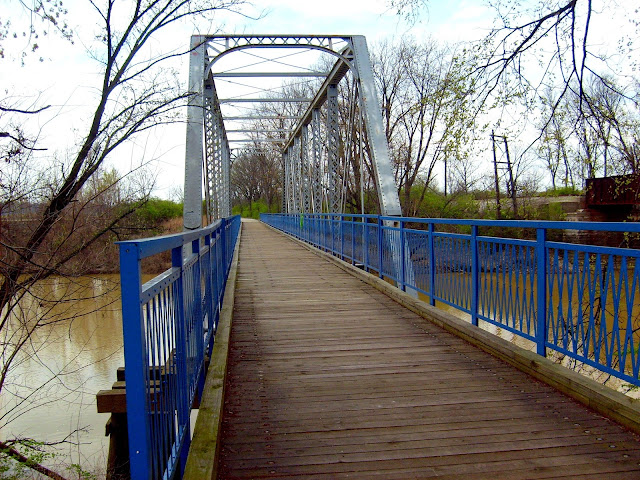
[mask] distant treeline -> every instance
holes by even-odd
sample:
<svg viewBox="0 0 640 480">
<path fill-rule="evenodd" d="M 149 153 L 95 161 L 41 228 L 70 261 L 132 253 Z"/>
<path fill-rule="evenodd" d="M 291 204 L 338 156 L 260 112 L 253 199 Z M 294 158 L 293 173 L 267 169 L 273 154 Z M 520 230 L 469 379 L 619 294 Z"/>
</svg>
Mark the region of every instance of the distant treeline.
<svg viewBox="0 0 640 480">
<path fill-rule="evenodd" d="M 117 273 L 119 269 L 119 255 L 117 241 L 162 235 L 182 231 L 182 203 L 152 197 L 135 205 L 127 202 L 115 203 L 94 203 L 82 206 L 82 210 L 71 217 L 73 221 L 60 221 L 56 224 L 54 233 L 38 254 L 37 262 L 48 263 L 53 259 L 68 258 L 59 269 L 59 274 L 78 274 Z M 4 245 L 0 247 L 0 257 L 14 253 L 5 245 L 22 245 L 41 217 L 44 206 L 36 203 L 23 202 L 11 204 L 10 208 L 0 210 L 0 234 L 4 240 Z M 103 220 L 113 216 L 114 210 L 131 211 L 116 223 L 102 225 Z M 97 239 L 92 239 L 85 231 L 89 225 L 102 227 L 106 232 Z M 159 262 L 155 259 L 153 268 L 145 268 L 148 272 L 162 270 L 169 266 L 169 261 L 165 259 Z M 81 254 L 74 255 L 73 250 L 83 243 L 88 244 Z M 64 241 L 72 235 L 78 240 L 72 243 Z"/>
</svg>

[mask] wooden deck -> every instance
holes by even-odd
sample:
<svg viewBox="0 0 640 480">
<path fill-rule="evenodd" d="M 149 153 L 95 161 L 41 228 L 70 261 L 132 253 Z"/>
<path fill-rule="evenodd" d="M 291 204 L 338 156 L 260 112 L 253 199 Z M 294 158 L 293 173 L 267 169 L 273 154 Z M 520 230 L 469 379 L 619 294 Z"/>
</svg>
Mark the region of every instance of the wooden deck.
<svg viewBox="0 0 640 480">
<path fill-rule="evenodd" d="M 640 478 L 640 443 L 635 435 L 550 388 L 434 326 L 336 266 L 257 222 L 243 224 L 224 410 L 219 478 L 406 479 L 428 478 L 453 479 L 514 479 L 547 478 L 593 479 Z"/>
</svg>

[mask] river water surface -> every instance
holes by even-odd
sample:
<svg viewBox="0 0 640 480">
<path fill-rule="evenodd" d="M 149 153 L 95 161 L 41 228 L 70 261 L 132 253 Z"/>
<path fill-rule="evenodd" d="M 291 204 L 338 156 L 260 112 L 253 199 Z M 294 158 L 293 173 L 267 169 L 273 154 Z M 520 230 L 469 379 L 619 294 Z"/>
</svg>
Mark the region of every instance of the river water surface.
<svg viewBox="0 0 640 480">
<path fill-rule="evenodd" d="M 77 430 L 68 438 L 69 442 L 56 447 L 60 457 L 52 463 L 77 463 L 87 470 L 98 473 L 104 471 L 108 450 L 108 439 L 105 435 L 105 426 L 110 414 L 97 414 L 96 393 L 102 389 L 110 389 L 116 378 L 116 369 L 124 364 L 123 358 L 119 279 L 117 275 L 99 275 L 71 279 L 53 277 L 39 284 L 34 295 L 22 301 L 21 314 L 57 319 L 56 323 L 41 330 L 34 341 L 23 348 L 26 354 L 19 359 L 2 394 L 2 440 L 13 437 L 26 437 L 48 442 L 58 442 Z"/>
</svg>

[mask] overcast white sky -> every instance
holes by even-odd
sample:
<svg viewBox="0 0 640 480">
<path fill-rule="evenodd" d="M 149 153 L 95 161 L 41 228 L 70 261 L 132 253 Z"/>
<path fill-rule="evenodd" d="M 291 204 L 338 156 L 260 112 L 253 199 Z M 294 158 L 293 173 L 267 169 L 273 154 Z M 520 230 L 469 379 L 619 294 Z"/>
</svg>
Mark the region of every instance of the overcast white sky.
<svg viewBox="0 0 640 480">
<path fill-rule="evenodd" d="M 0 61 L 0 87 L 4 97 L 20 101 L 23 106 L 51 104 L 52 108 L 39 117 L 38 125 L 32 125 L 31 130 L 39 131 L 41 144 L 49 146 L 48 155 L 57 151 L 59 156 L 64 156 L 66 151 L 73 151 L 77 137 L 83 133 L 91 106 L 95 104 L 96 84 L 100 67 L 88 54 L 99 19 L 86 0 L 66 0 L 65 5 L 69 11 L 68 20 L 75 33 L 75 45 L 71 45 L 57 36 L 51 35 L 39 42 L 41 48 L 27 59 L 25 66 L 21 66 L 17 56 L 30 44 L 27 39 L 5 40 L 6 58 Z M 423 38 L 429 35 L 448 40 L 478 38 L 490 24 L 490 14 L 479 0 L 452 0 L 447 2 L 433 1 L 418 23 L 411 26 L 389 9 L 384 0 L 324 0 L 320 2 L 295 0 L 270 0 L 255 8 L 246 10 L 250 16 L 263 11 L 263 18 L 255 20 L 238 15 L 222 14 L 217 25 L 222 33 L 335 34 L 364 34 L 370 44 L 385 39 L 408 35 Z M 124 170 L 138 163 L 141 157 L 156 159 L 159 176 L 156 194 L 167 198 L 175 186 L 182 184 L 184 153 L 182 128 L 177 128 L 169 135 L 164 132 L 151 133 L 138 139 L 138 149 L 123 148 L 115 152 L 112 159 L 119 170 Z M 183 25 L 166 36 L 159 48 L 170 49 L 187 46 L 191 33 L 210 33 L 210 25 Z M 15 27 L 26 20 L 16 0 L 0 0 L 0 19 L 11 19 Z M 186 86 L 187 58 L 176 66 L 182 74 Z M 36 61 L 41 56 L 44 62 Z"/>
<path fill-rule="evenodd" d="M 262 10 L 264 17 L 258 20 L 231 14 L 221 15 L 217 24 L 221 33 L 292 34 L 365 34 L 370 45 L 385 39 L 395 39 L 407 35 L 420 39 L 432 36 L 437 39 L 451 42 L 481 38 L 492 25 L 493 15 L 482 0 L 431 0 L 417 23 L 410 25 L 388 8 L 386 0 L 268 0 L 256 8 L 247 8 L 247 14 L 254 15 Z M 29 56 L 24 67 L 15 57 L 29 43 L 25 40 L 6 40 L 7 58 L 0 60 L 0 90 L 5 98 L 22 100 L 23 107 L 35 102 L 53 105 L 46 114 L 39 117 L 41 143 L 51 147 L 48 153 L 73 151 L 76 140 L 86 127 L 88 106 L 94 105 L 99 66 L 89 55 L 92 43 L 92 34 L 97 31 L 99 18 L 87 0 L 67 0 L 65 4 L 69 10 L 68 20 L 75 33 L 76 44 L 72 45 L 54 35 L 41 42 L 41 49 L 34 55 Z M 139 163 L 142 158 L 155 160 L 159 176 L 156 194 L 167 198 L 175 187 L 182 184 L 184 157 L 184 128 L 173 128 L 169 134 L 165 131 L 152 132 L 138 139 L 137 148 L 123 148 L 113 154 L 113 162 L 121 172 Z M 190 25 L 176 28 L 158 41 L 157 48 L 165 50 L 187 47 L 191 33 L 212 33 L 209 25 Z M 25 20 L 15 14 L 21 11 L 16 0 L 0 0 L 0 19 L 11 18 L 16 25 Z M 181 73 L 186 88 L 187 59 L 183 58 L 176 66 Z M 602 29 L 604 43 L 608 32 L 618 27 L 614 24 Z M 37 61 L 38 55 L 45 60 L 41 63 Z M 638 0 L 623 0 L 637 4 Z"/>
</svg>

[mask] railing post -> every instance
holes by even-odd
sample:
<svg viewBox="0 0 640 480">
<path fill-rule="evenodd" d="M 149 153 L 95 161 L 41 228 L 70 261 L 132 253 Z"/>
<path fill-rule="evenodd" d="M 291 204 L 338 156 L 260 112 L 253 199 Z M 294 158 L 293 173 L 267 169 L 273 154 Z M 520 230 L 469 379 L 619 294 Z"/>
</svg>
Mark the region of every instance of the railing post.
<svg viewBox="0 0 640 480">
<path fill-rule="evenodd" d="M 546 229 L 538 227 L 537 232 L 536 254 L 537 264 L 536 269 L 537 297 L 537 318 L 536 335 L 537 353 L 542 356 L 546 356 L 547 324 L 547 266 L 546 235 Z"/>
<path fill-rule="evenodd" d="M 355 234 L 356 222 L 354 217 L 352 215 L 351 220 L 351 265 L 355 265 L 356 261 L 355 248 L 355 239 L 356 235 Z"/>
<path fill-rule="evenodd" d="M 429 222 L 428 229 L 429 253 L 430 276 L 429 277 L 429 286 L 430 304 L 435 307 L 435 286 L 436 270 L 435 257 L 434 244 L 435 246 L 434 237 L 434 224 Z"/>
<path fill-rule="evenodd" d="M 210 235 L 210 245 L 211 281 L 212 285 L 211 289 L 213 317 L 213 329 L 208 352 L 210 356 L 213 349 L 214 338 L 215 332 L 216 334 L 219 318 L 219 310 L 218 305 L 220 296 L 219 289 L 220 284 L 219 277 L 219 271 L 218 256 L 221 240 L 216 230 L 213 230 Z"/>
<path fill-rule="evenodd" d="M 331 253 L 334 255 L 338 254 L 337 253 L 335 247 L 335 235 L 336 237 L 335 230 L 335 214 L 330 214 L 330 218 L 331 226 L 330 231 L 331 229 Z"/>
<path fill-rule="evenodd" d="M 200 254 L 201 252 L 200 237 L 192 242 L 192 253 L 196 256 L 197 260 L 193 269 L 193 284 L 194 292 L 193 292 L 195 300 L 193 316 L 194 316 L 193 325 L 199 328 L 203 326 L 204 316 L 202 297 L 202 267 L 201 263 L 202 259 Z M 197 335 L 197 352 L 203 351 L 202 347 L 203 335 Z"/>
<path fill-rule="evenodd" d="M 228 239 L 226 233 L 226 224 L 227 220 L 222 217 L 220 226 L 221 244 L 221 254 L 223 266 L 223 276 L 226 271 L 227 267 L 227 252 L 228 248 L 227 243 Z M 222 289 L 224 290 L 225 281 L 222 283 Z"/>
<path fill-rule="evenodd" d="M 313 214 L 312 216 L 314 228 L 313 226 L 313 243 L 316 247 L 319 246 L 318 219 L 317 215 Z"/>
<path fill-rule="evenodd" d="M 121 290 L 126 377 L 128 384 L 126 399 L 128 422 L 128 431 L 131 478 L 140 479 L 151 479 L 150 424 L 146 398 L 149 385 L 144 320 L 141 302 L 141 276 L 139 252 L 137 247 L 133 245 L 120 245 L 120 254 Z"/>
<path fill-rule="evenodd" d="M 473 325 L 478 326 L 478 314 L 479 292 L 478 293 L 479 285 L 479 273 L 478 250 L 478 244 L 477 240 L 478 232 L 478 226 L 473 224 L 471 232 L 471 267 L 472 281 L 471 304 L 471 320 Z"/>
<path fill-rule="evenodd" d="M 187 332 L 184 295 L 184 286 L 183 257 L 182 248 L 176 248 L 172 250 L 172 266 L 181 269 L 180 279 L 176 283 L 177 290 L 175 300 L 176 304 L 176 329 L 175 352 L 177 372 L 176 370 L 176 377 L 178 388 L 177 413 L 177 437 L 183 436 L 184 440 L 179 455 L 180 460 L 179 467 L 180 477 L 182 477 L 190 444 L 190 412 L 187 361 Z"/>
<path fill-rule="evenodd" d="M 370 262 L 369 253 L 369 245 L 368 222 L 368 217 L 362 217 L 363 233 L 363 254 L 364 268 L 366 272 L 369 272 L 369 260 Z"/>
<path fill-rule="evenodd" d="M 398 223 L 400 223 L 400 243 L 399 247 L 401 251 L 401 275 L 400 282 L 401 290 L 406 292 L 406 259 L 405 238 L 404 223 L 406 223 L 402 220 Z"/>
<path fill-rule="evenodd" d="M 344 224 L 345 220 L 343 215 L 340 215 L 340 257 L 343 261 L 344 259 Z"/>
<path fill-rule="evenodd" d="M 207 272 L 205 272 L 205 277 L 207 280 L 205 283 L 205 293 L 204 295 L 207 301 L 205 305 L 205 311 L 207 312 L 208 322 L 207 328 L 208 327 L 210 335 L 210 343 L 206 346 L 208 354 L 210 352 L 215 332 L 215 314 L 213 306 L 214 304 L 214 294 L 212 286 L 214 279 L 214 273 L 215 271 L 214 262 L 213 243 L 212 238 L 215 234 L 214 232 L 210 232 L 204 239 L 208 260 L 206 263 Z"/>
<path fill-rule="evenodd" d="M 383 278 L 384 274 L 383 273 L 383 249 L 382 251 L 383 245 L 383 223 L 381 218 L 378 214 L 377 218 L 378 224 L 378 237 L 377 241 L 378 245 L 378 262 L 379 278 Z"/>
</svg>

